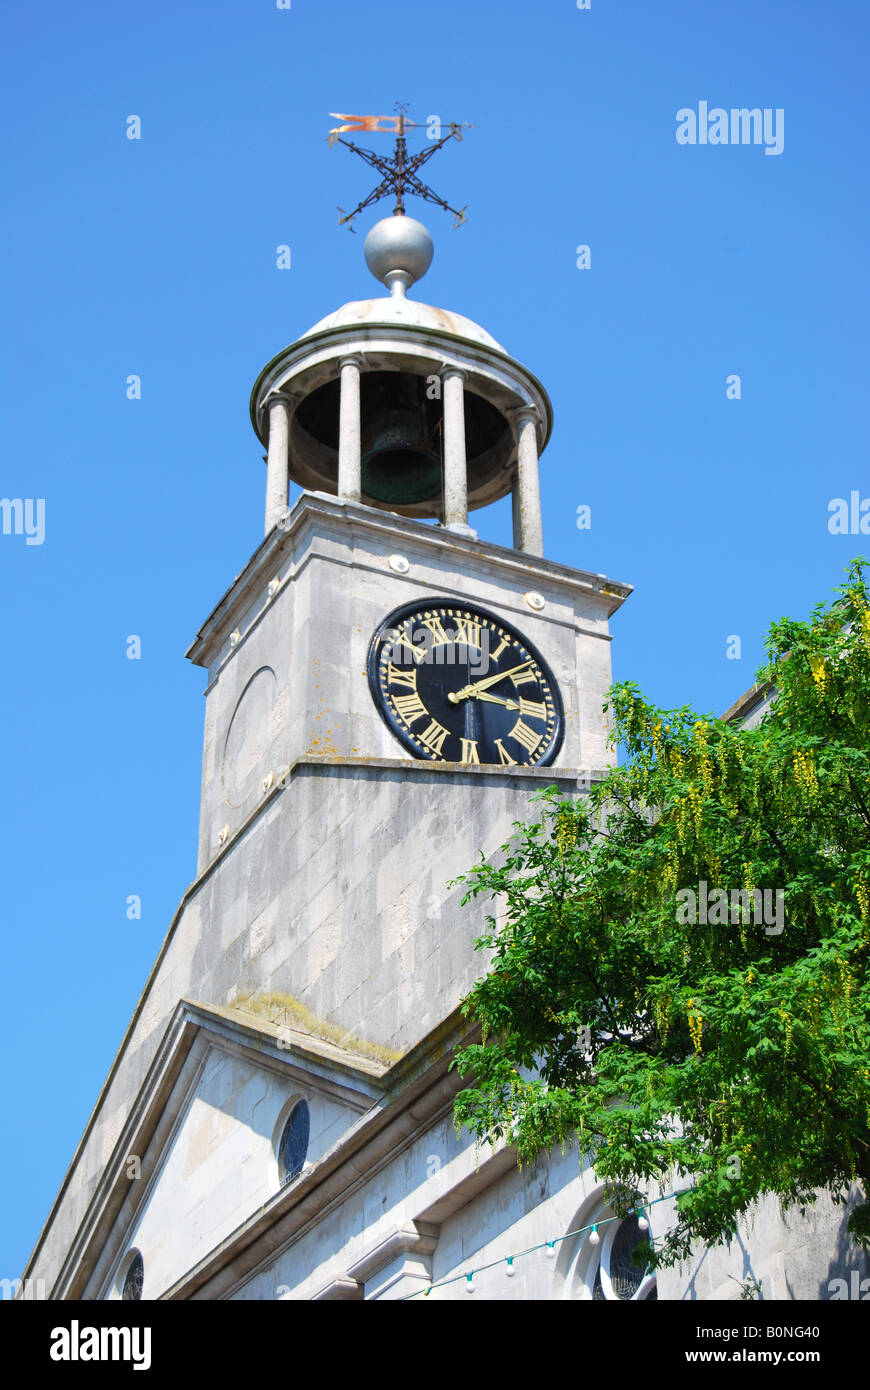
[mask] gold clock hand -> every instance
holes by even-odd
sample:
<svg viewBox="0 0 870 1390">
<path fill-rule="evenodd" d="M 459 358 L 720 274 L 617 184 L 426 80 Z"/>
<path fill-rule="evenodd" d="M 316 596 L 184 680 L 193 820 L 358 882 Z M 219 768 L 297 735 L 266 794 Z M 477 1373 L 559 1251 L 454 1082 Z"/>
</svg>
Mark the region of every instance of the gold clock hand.
<svg viewBox="0 0 870 1390">
<path fill-rule="evenodd" d="M 476 692 L 468 698 L 476 698 L 484 701 L 496 703 L 503 705 L 512 710 L 519 710 L 519 703 L 511 699 L 507 699 L 494 695 L 483 692 Z"/>
<path fill-rule="evenodd" d="M 457 703 L 461 700 L 476 695 L 479 691 L 484 690 L 503 679 L 532 665 L 530 658 L 524 662 L 512 668 L 468 685 L 457 692 L 449 692 L 447 698 L 450 703 Z"/>
</svg>

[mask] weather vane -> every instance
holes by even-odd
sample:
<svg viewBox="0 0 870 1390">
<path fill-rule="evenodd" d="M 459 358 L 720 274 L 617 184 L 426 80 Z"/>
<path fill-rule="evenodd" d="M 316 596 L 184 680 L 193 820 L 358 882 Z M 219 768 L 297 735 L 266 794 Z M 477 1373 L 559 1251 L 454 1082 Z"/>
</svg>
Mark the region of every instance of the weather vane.
<svg viewBox="0 0 870 1390">
<path fill-rule="evenodd" d="M 331 129 L 327 138 L 330 147 L 338 142 L 357 154 L 382 175 L 382 181 L 353 211 L 347 214 L 340 208 L 340 225 L 348 224 L 351 232 L 353 219 L 368 206 L 393 193 L 396 198 L 395 213 L 403 215 L 405 196 L 412 195 L 437 204 L 455 215 L 454 228 L 465 222 L 465 207 L 456 210 L 417 177 L 417 171 L 443 146 L 451 139 L 462 140 L 462 130 L 467 124 L 451 123 L 447 133 L 416 154 L 408 155 L 405 134 L 407 129 L 417 127 L 418 123 L 407 119 L 405 106 L 397 103 L 395 116 L 363 116 L 329 113 L 332 117 L 347 123 Z M 395 152 L 390 159 L 341 138 L 344 133 L 357 131 L 396 133 Z"/>
</svg>

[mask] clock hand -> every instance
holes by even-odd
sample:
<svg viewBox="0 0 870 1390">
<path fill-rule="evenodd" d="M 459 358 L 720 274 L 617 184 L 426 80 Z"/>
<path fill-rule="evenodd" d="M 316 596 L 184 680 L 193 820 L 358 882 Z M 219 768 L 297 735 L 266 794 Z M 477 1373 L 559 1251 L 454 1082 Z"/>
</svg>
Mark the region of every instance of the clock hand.
<svg viewBox="0 0 870 1390">
<path fill-rule="evenodd" d="M 468 698 L 475 698 L 484 701 L 496 703 L 503 705 L 512 710 L 516 710 L 520 708 L 519 703 L 511 699 L 505 699 L 501 697 L 483 692 L 476 692 Z"/>
<path fill-rule="evenodd" d="M 499 672 L 494 675 L 468 685 L 456 692 L 449 692 L 447 698 L 450 703 L 458 703 L 463 699 L 476 695 L 479 691 L 484 690 L 503 679 L 531 665 L 531 658 L 524 662 L 503 672 Z"/>
</svg>

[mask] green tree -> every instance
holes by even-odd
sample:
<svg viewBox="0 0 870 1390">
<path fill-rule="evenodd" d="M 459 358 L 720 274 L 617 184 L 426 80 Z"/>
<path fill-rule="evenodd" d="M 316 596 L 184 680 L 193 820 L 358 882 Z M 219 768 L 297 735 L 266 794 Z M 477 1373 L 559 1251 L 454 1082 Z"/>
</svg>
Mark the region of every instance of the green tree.
<svg viewBox="0 0 870 1390">
<path fill-rule="evenodd" d="M 468 900 L 489 894 L 503 905 L 477 946 L 493 950 L 491 965 L 465 1002 L 464 1011 L 481 1025 L 481 1042 L 461 1050 L 455 1064 L 470 1083 L 458 1096 L 454 1116 L 481 1140 L 505 1136 L 523 1163 L 558 1143 L 579 1142 L 620 1210 L 627 1211 L 641 1190 L 683 1188 L 675 1227 L 653 1253 L 653 1263 L 666 1266 L 686 1256 L 694 1239 L 710 1245 L 733 1236 L 740 1215 L 763 1193 L 777 1193 L 784 1207 L 810 1204 L 822 1188 L 840 1202 L 857 1180 L 866 1200 L 851 1213 L 849 1231 L 861 1245 L 870 1245 L 870 610 L 862 561 L 855 561 L 835 603 L 815 609 L 808 623 L 784 619 L 772 626 L 759 680 L 776 691 L 769 712 L 751 731 L 689 710 L 656 710 L 630 682 L 616 685 L 609 696 L 614 740 L 624 744 L 628 760 L 582 798 L 561 797 L 554 786 L 536 798 L 540 811 L 489 861 L 483 859 L 462 879 Z M 708 921 L 697 920 L 706 891 Z"/>
</svg>

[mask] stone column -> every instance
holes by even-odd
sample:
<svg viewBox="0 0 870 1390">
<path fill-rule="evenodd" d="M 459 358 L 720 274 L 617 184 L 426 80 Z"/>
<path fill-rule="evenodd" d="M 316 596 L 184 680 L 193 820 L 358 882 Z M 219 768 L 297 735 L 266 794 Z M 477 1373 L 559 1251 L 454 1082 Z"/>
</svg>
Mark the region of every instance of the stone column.
<svg viewBox="0 0 870 1390">
<path fill-rule="evenodd" d="M 538 414 L 532 407 L 523 407 L 516 412 L 517 444 L 517 467 L 513 492 L 514 548 L 534 555 L 543 556 L 543 545 L 537 438 Z"/>
<path fill-rule="evenodd" d="M 464 406 L 464 371 L 450 367 L 442 373 L 443 387 L 444 508 L 444 524 L 447 528 L 462 534 L 476 535 L 467 524 L 467 469 Z"/>
<path fill-rule="evenodd" d="M 357 354 L 341 358 L 340 365 L 340 407 L 338 461 L 338 499 L 357 502 L 361 501 L 361 432 L 360 369 L 362 360 Z"/>
<path fill-rule="evenodd" d="M 269 416 L 265 534 L 269 534 L 287 508 L 289 479 L 289 430 L 291 402 L 286 396 L 276 395 L 268 398 Z"/>
</svg>

